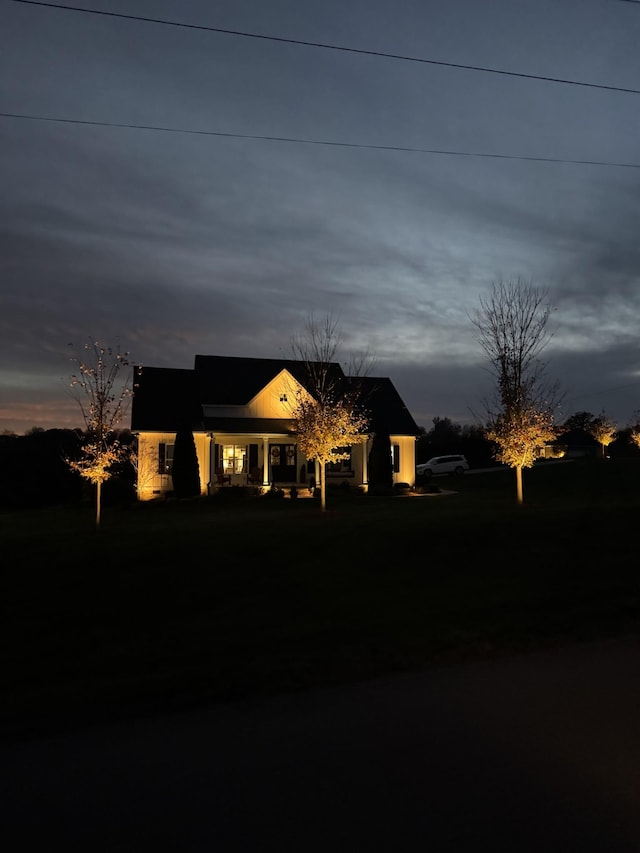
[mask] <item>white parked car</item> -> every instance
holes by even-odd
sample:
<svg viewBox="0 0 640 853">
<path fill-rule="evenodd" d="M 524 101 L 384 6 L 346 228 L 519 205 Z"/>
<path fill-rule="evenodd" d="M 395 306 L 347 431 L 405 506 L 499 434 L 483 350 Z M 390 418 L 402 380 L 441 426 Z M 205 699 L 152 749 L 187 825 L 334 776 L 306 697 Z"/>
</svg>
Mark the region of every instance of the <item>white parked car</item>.
<svg viewBox="0 0 640 853">
<path fill-rule="evenodd" d="M 417 476 L 428 477 L 435 474 L 447 474 L 449 473 L 462 474 L 470 468 L 469 464 L 466 458 L 462 455 L 445 455 L 434 457 L 424 463 L 420 463 L 416 467 Z"/>
</svg>

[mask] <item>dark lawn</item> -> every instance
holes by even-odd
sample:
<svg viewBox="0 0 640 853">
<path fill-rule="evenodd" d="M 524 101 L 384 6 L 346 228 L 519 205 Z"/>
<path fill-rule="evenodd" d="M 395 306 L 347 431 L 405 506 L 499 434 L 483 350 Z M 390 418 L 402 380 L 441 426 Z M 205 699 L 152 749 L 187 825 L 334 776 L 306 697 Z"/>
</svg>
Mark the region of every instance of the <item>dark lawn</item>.
<svg viewBox="0 0 640 853">
<path fill-rule="evenodd" d="M 453 494 L 395 497 L 330 494 L 325 515 L 314 500 L 227 499 L 103 508 L 101 530 L 96 530 L 91 507 L 65 507 L 0 515 L 2 621 L 6 639 L 2 646 L 2 729 L 5 736 L 70 725 L 143 707 L 169 708 L 331 684 L 638 630 L 640 611 L 638 542 L 640 463 L 632 461 L 548 463 L 524 472 L 524 506 L 515 505 L 515 474 L 510 470 L 435 479 L 435 484 Z"/>
</svg>

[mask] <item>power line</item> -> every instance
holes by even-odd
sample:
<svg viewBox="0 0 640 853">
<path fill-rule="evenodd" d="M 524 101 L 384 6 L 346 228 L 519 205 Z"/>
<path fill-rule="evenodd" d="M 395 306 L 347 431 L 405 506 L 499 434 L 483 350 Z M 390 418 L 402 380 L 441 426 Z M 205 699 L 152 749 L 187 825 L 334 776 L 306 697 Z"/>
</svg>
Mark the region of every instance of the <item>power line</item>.
<svg viewBox="0 0 640 853">
<path fill-rule="evenodd" d="M 634 381 L 635 382 L 626 383 L 622 385 L 606 388 L 591 392 L 581 392 L 570 394 L 567 398 L 567 402 L 573 405 L 578 401 L 586 399 L 590 399 L 596 397 L 600 397 L 607 394 L 633 387 L 639 386 L 640 382 Z"/>
<path fill-rule="evenodd" d="M 65 118 L 0 112 L 0 117 L 55 123 L 138 130 L 157 132 L 241 139 L 348 148 L 466 157 L 471 157 L 594 166 L 640 169 L 640 163 L 622 163 L 607 161 L 584 160 L 479 152 L 421 148 L 417 147 L 382 145 L 290 137 L 201 130 L 181 128 Z"/>
<path fill-rule="evenodd" d="M 640 89 L 630 88 L 531 74 L 481 66 L 477 66 L 384 52 L 275 36 L 270 36 L 243 31 L 180 22 L 176 21 L 97 10 L 68 5 L 45 2 L 38 0 L 9 0 L 15 3 L 104 16 L 126 20 L 212 32 L 246 38 L 256 39 L 370 56 L 396 60 L 486 73 L 589 88 L 633 94 L 640 94 Z M 627 2 L 640 2 L 640 0 L 627 0 Z"/>
</svg>

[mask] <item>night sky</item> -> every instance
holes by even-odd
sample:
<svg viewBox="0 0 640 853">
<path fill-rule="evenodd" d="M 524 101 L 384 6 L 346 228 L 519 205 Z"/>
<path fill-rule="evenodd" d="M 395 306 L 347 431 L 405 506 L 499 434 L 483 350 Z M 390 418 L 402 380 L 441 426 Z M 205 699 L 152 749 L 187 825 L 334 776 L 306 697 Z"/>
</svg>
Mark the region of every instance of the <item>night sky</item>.
<svg viewBox="0 0 640 853">
<path fill-rule="evenodd" d="M 435 416 L 473 424 L 492 383 L 470 317 L 495 281 L 526 280 L 550 292 L 552 341 L 544 352 L 549 378 L 557 379 L 565 396 L 562 414 L 604 411 L 624 428 L 640 409 L 640 3 L 627 0 L 268 0 L 93 0 L 84 7 L 107 15 L 8 0 L 0 0 L 0 264 L 0 431 L 84 425 L 69 389 L 69 342 L 78 348 L 91 338 L 130 351 L 136 364 L 191 369 L 196 354 L 284 358 L 309 316 L 333 315 L 341 329 L 343 358 L 364 350 L 375 356 L 375 375 L 390 377 L 419 425 L 429 428 Z"/>
</svg>

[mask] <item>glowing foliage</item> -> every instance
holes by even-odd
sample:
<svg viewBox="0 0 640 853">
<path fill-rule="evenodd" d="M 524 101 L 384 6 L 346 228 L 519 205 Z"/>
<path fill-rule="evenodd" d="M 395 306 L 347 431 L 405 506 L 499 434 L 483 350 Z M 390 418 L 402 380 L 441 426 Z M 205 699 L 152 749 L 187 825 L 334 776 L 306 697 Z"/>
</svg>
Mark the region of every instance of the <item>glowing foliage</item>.
<svg viewBox="0 0 640 853">
<path fill-rule="evenodd" d="M 328 401 L 324 404 L 315 400 L 300 398 L 293 413 L 298 437 L 298 445 L 307 458 L 316 460 L 322 465 L 351 457 L 349 447 L 360 442 L 367 427 L 367 418 L 351 406 L 348 400 L 344 399 L 332 404 Z"/>
<path fill-rule="evenodd" d="M 321 507 L 323 511 L 326 507 L 325 470 L 328 463 L 350 458 L 351 445 L 360 443 L 366 434 L 368 419 L 349 396 L 344 396 L 333 401 L 333 394 L 325 393 L 319 401 L 306 394 L 299 394 L 292 412 L 299 447 L 308 459 L 317 461 L 320 465 L 321 483 Z"/>
<path fill-rule="evenodd" d="M 602 412 L 597 418 L 594 418 L 588 427 L 588 431 L 601 446 L 603 457 L 605 454 L 605 448 L 615 440 L 617 432 L 616 424 Z"/>
<path fill-rule="evenodd" d="M 128 453 L 128 448 L 121 446 L 115 439 L 111 445 L 104 447 L 100 444 L 90 441 L 84 442 L 82 448 L 82 458 L 78 460 L 68 460 L 68 466 L 95 485 L 102 484 L 112 476 L 111 467 L 127 459 Z"/>
<path fill-rule="evenodd" d="M 294 388 L 295 401 L 291 408 L 299 448 L 311 460 L 315 460 L 319 464 L 321 509 L 326 509 L 326 480 L 325 473 L 327 464 L 349 458 L 351 445 L 361 443 L 367 436 L 368 418 L 361 406 L 357 376 L 364 366 L 364 357 L 359 365 L 352 365 L 352 374 L 349 380 L 335 370 L 335 355 L 340 341 L 336 322 L 329 315 L 319 324 L 312 316 L 307 320 L 304 336 L 292 338 L 293 355 L 304 364 L 306 376 L 304 388 Z"/>
<path fill-rule="evenodd" d="M 530 468 L 537 458 L 537 449 L 555 438 L 557 433 L 551 413 L 531 406 L 521 406 L 498 417 L 487 429 L 486 437 L 497 445 L 496 460 L 515 468 Z"/>
<path fill-rule="evenodd" d="M 532 466 L 538 454 L 538 449 L 557 435 L 553 418 L 555 387 L 544 388 L 544 365 L 539 359 L 539 354 L 551 338 L 546 329 L 551 310 L 545 303 L 546 291 L 538 289 L 529 282 L 519 279 L 514 282 L 495 282 L 490 297 L 480 300 L 481 308 L 472 319 L 477 331 L 478 340 L 489 359 L 496 382 L 495 402 L 488 407 L 488 424 L 486 437 L 497 445 L 496 459 L 516 469 L 518 503 L 522 503 L 522 469 Z"/>
</svg>

